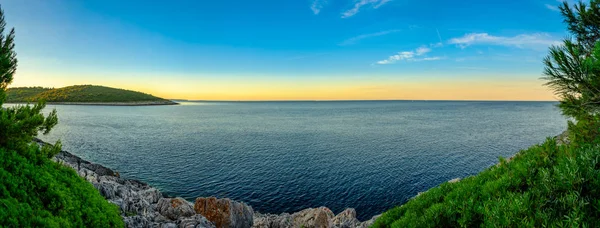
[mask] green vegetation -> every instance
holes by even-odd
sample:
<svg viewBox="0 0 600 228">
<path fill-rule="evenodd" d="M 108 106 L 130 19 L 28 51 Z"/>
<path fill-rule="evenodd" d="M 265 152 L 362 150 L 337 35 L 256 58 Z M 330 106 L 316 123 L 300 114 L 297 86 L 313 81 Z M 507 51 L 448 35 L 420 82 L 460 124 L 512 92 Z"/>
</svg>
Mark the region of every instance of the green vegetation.
<svg viewBox="0 0 600 228">
<path fill-rule="evenodd" d="M 7 89 L 6 94 L 6 102 L 31 102 L 32 100 L 31 98 L 35 97 L 36 95 L 46 91 L 51 90 L 51 88 L 35 87 L 22 87 L 18 88 L 11 88 Z"/>
<path fill-rule="evenodd" d="M 536 227 L 600 227 L 600 147 L 588 145 L 579 147 L 566 145 L 557 146 L 555 140 L 549 139 L 543 144 L 522 151 L 509 162 L 505 160 L 475 176 L 466 178 L 457 183 L 445 183 L 422 194 L 400 207 L 387 211 L 375 222 L 374 227 Z"/>
<path fill-rule="evenodd" d="M 572 8 L 565 2 L 560 8 L 567 24 L 568 29 L 573 35 L 575 39 L 568 39 L 564 40 L 563 45 L 551 47 L 549 55 L 544 60 L 545 68 L 544 72 L 546 83 L 561 98 L 559 106 L 565 115 L 573 117 L 577 120 L 588 119 L 590 115 L 595 115 L 600 109 L 600 42 L 600 0 L 590 0 L 590 6 L 587 6 L 582 2 Z"/>
<path fill-rule="evenodd" d="M 106 201 L 92 185 L 78 176 L 76 172 L 72 169 L 54 162 L 48 159 L 60 151 L 60 147 L 47 147 L 40 149 L 36 144 L 18 149 L 10 149 L 0 148 L 0 226 L 19 227 L 124 227 L 123 223 L 117 206 Z"/>
<path fill-rule="evenodd" d="M 56 125 L 58 120 L 55 110 L 44 116 L 41 112 L 46 105 L 41 102 L 31 106 L 0 107 L 0 227 L 124 227 L 118 207 L 106 201 L 92 185 L 78 176 L 75 171 L 52 161 L 51 158 L 61 150 L 60 142 L 53 146 L 45 146 L 41 148 L 31 140 L 40 132 L 46 134 Z M 17 65 L 17 61 L 13 43 L 15 34 L 14 28 L 6 35 L 4 31 L 5 25 L 3 12 L 0 8 L 0 106 L 4 103 L 7 87 L 12 81 Z"/>
<path fill-rule="evenodd" d="M 69 102 L 104 103 L 117 102 L 125 103 L 132 102 L 168 102 L 167 100 L 143 93 L 134 91 L 113 88 L 101 86 L 89 85 L 77 85 L 54 89 L 38 87 L 27 87 L 9 88 L 7 91 L 7 102 L 13 103 L 42 101 L 53 102 Z"/>
<path fill-rule="evenodd" d="M 571 8 L 566 2 L 560 7 L 569 31 L 575 36 L 565 40 L 562 46 L 551 46 L 549 56 L 544 60 L 546 85 L 553 89 L 561 99 L 559 106 L 564 115 L 575 119 L 568 123 L 569 145 L 558 145 L 554 139 L 549 139 L 544 143 L 520 152 L 510 160 L 501 159 L 499 164 L 485 170 L 476 176 L 468 177 L 456 183 L 444 183 L 410 200 L 405 204 L 385 212 L 372 227 L 600 227 L 600 20 L 600 0 L 591 0 L 588 6 L 582 2 Z"/>
</svg>

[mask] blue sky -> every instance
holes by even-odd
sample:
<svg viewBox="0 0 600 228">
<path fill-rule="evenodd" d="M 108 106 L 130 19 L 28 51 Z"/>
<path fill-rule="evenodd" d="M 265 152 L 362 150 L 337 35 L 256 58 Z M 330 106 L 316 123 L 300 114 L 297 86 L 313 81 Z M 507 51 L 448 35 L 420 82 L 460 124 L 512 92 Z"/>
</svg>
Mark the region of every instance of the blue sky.
<svg viewBox="0 0 600 228">
<path fill-rule="evenodd" d="M 369 92 L 375 87 L 389 92 L 378 92 L 380 99 L 420 98 L 397 92 L 408 86 L 418 94 L 416 87 L 423 86 L 423 92 L 454 86 L 456 92 L 460 86 L 448 82 L 474 83 L 486 88 L 498 89 L 497 94 L 488 98 L 484 92 L 444 97 L 438 99 L 502 99 L 501 94 L 529 89 L 526 99 L 553 99 L 552 95 L 541 87 L 542 60 L 549 45 L 556 44 L 568 35 L 557 7 L 560 3 L 555 0 L 466 0 L 462 1 L 364 0 L 164 1 L 68 0 L 2 0 L 2 5 L 9 25 L 17 28 L 17 48 L 20 64 L 14 86 L 37 85 L 58 87 L 73 84 L 98 84 L 142 90 L 164 96 L 199 99 L 345 99 L 342 95 L 323 94 L 327 86 L 340 93 L 348 93 L 347 99 L 378 99 Z M 508 95 L 505 99 L 519 99 Z M 422 99 L 436 99 L 424 95 Z"/>
</svg>

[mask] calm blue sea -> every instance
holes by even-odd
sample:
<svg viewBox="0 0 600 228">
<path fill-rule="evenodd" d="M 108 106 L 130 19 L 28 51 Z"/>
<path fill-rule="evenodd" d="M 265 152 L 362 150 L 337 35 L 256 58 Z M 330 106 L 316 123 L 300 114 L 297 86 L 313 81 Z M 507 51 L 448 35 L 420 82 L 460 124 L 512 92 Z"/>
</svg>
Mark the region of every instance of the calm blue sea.
<svg viewBox="0 0 600 228">
<path fill-rule="evenodd" d="M 295 212 L 308 207 L 327 206 L 337 213 L 348 207 L 356 208 L 360 218 L 364 219 L 405 202 L 418 193 L 451 179 L 475 174 L 496 163 L 499 156 L 508 157 L 523 149 L 560 133 L 566 128 L 566 120 L 552 102 L 464 102 L 442 101 L 353 101 L 349 102 L 187 102 L 177 106 L 113 107 L 101 106 L 48 106 L 57 109 L 60 123 L 51 134 L 40 138 L 52 142 L 62 139 L 64 149 L 84 158 L 119 171 L 122 176 L 146 181 L 170 195 L 181 196 L 190 200 L 200 196 L 226 197 L 248 203 L 256 210 L 265 213 Z"/>
</svg>

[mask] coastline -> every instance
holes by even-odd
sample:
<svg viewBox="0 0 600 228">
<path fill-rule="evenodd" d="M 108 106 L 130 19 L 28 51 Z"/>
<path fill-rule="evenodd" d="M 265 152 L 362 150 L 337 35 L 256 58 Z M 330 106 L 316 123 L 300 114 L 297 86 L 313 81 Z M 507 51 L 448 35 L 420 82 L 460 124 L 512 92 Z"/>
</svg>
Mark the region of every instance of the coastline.
<svg viewBox="0 0 600 228">
<path fill-rule="evenodd" d="M 226 198 L 204 197 L 197 197 L 194 202 L 190 202 L 180 197 L 172 197 L 162 193 L 157 189 L 144 182 L 138 180 L 121 178 L 118 172 L 98 164 L 92 163 L 66 151 L 62 151 L 52 159 L 59 163 L 72 168 L 83 178 L 92 184 L 106 200 L 120 207 L 121 215 L 127 227 L 231 227 L 242 228 L 255 227 L 259 228 L 310 227 L 321 227 L 348 228 L 352 227 L 365 228 L 371 226 L 380 215 L 375 215 L 371 219 L 361 222 L 356 217 L 356 210 L 348 208 L 336 215 L 328 207 L 308 208 L 295 213 L 263 214 L 253 210 L 251 206 L 244 203 Z M 566 131 L 552 138 L 560 144 L 569 144 L 568 132 Z M 49 144 L 35 137 L 34 142 L 42 146 Z M 455 183 L 460 182 L 462 178 L 456 178 L 448 181 L 448 183 Z M 519 156 L 518 152 L 505 160 L 509 163 L 514 157 Z M 419 192 L 413 199 L 418 197 L 424 192 Z"/>
<path fill-rule="evenodd" d="M 352 208 L 348 208 L 336 215 L 328 207 L 308 208 L 295 213 L 263 214 L 253 210 L 252 207 L 242 202 L 235 201 L 227 198 L 201 197 L 196 198 L 195 202 L 191 202 L 179 197 L 172 198 L 162 193 L 157 189 L 144 182 L 137 180 L 121 178 L 118 172 L 104 166 L 87 161 L 66 151 L 62 151 L 52 159 L 63 165 L 73 168 L 77 174 L 92 184 L 106 200 L 120 207 L 121 215 L 127 227 L 231 227 L 242 228 L 255 227 L 260 228 L 307 227 L 317 227 L 348 228 L 352 227 L 365 228 L 373 224 L 379 215 L 374 216 L 369 220 L 360 222 L 356 217 L 356 211 Z M 46 145 L 52 145 L 34 137 L 34 142 L 41 146 Z"/>
<path fill-rule="evenodd" d="M 167 100 L 163 100 L 165 101 L 148 101 L 126 102 L 46 102 L 47 105 L 67 105 L 98 106 L 147 106 L 170 105 L 179 105 L 179 103 L 173 101 Z M 4 104 L 29 104 L 26 102 L 7 102 Z"/>
</svg>

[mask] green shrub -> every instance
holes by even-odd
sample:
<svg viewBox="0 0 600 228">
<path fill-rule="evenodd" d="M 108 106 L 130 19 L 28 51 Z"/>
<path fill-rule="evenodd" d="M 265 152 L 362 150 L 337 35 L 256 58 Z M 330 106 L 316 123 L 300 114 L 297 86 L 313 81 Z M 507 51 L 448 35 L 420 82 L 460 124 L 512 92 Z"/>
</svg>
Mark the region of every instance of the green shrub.
<svg viewBox="0 0 600 228">
<path fill-rule="evenodd" d="M 596 115 L 587 115 L 586 117 L 582 117 L 575 121 L 569 121 L 568 123 L 569 141 L 574 145 L 591 144 L 595 144 L 600 143 L 600 116 Z"/>
<path fill-rule="evenodd" d="M 124 227 L 123 221 L 120 216 L 118 207 L 105 200 L 92 185 L 78 176 L 76 172 L 72 169 L 51 161 L 47 156 L 52 156 L 60 150 L 60 146 L 52 148 L 48 147 L 41 149 L 33 143 L 19 152 L 0 148 L 0 226 L 15 227 Z"/>
<path fill-rule="evenodd" d="M 489 168 L 476 176 L 466 178 L 457 183 L 445 183 L 424 193 L 401 206 L 387 211 L 375 222 L 374 227 L 536 227 L 600 227 L 600 146 L 582 145 L 578 146 L 568 145 L 558 146 L 554 140 L 548 139 L 544 144 L 534 146 L 521 152 L 509 162 L 502 159 L 498 165 Z"/>
</svg>

